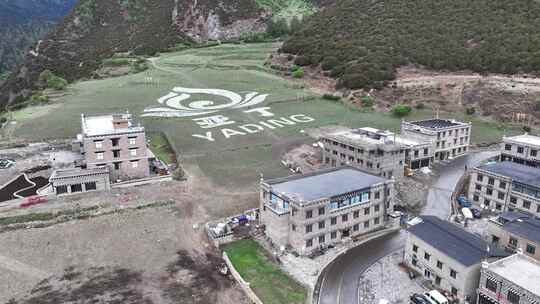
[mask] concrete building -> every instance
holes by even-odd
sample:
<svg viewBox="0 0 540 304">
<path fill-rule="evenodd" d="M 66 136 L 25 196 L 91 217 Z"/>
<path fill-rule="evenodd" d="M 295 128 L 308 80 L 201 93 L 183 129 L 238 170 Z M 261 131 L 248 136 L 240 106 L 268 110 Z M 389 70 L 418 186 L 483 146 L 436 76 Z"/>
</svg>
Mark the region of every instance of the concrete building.
<svg viewBox="0 0 540 304">
<path fill-rule="evenodd" d="M 108 167 L 112 181 L 133 179 L 147 177 L 150 173 L 149 168 L 148 155 L 144 127 L 139 125 L 135 125 L 131 114 L 126 113 L 124 114 L 114 114 L 94 116 L 89 116 L 81 115 L 82 134 L 78 136 L 77 141 L 79 142 L 81 151 L 85 158 L 85 166 L 89 169 L 104 167 Z"/>
<path fill-rule="evenodd" d="M 495 247 L 488 249 L 488 243 L 477 236 L 447 221 L 442 220 L 434 216 L 421 216 L 421 222 L 409 227 L 405 251 L 405 262 L 413 269 L 417 271 L 426 279 L 431 281 L 434 287 L 453 296 L 461 302 L 468 300 L 474 300 L 476 296 L 476 290 L 480 276 L 480 269 L 482 260 L 492 258 L 506 256 L 504 251 Z"/>
<path fill-rule="evenodd" d="M 490 242 L 498 246 L 503 247 L 509 251 L 514 252 L 521 250 L 525 256 L 526 255 L 540 261 L 540 219 L 524 213 L 518 212 L 505 212 L 489 220 L 487 229 Z"/>
<path fill-rule="evenodd" d="M 260 186 L 260 222 L 266 226 L 266 234 L 276 246 L 290 248 L 300 254 L 305 255 L 319 249 L 335 243 L 384 228 L 389 219 L 389 213 L 393 211 L 394 181 L 365 173 L 354 167 L 341 167 L 308 174 L 302 176 L 298 175 L 272 180 L 262 180 Z"/>
<path fill-rule="evenodd" d="M 469 199 L 490 209 L 497 212 L 508 211 L 522 211 L 540 216 L 540 168 L 534 168 L 524 165 L 508 161 L 504 161 L 480 166 L 473 169 L 470 175 L 470 180 L 468 192 Z"/>
<path fill-rule="evenodd" d="M 433 151 L 429 142 L 421 142 L 413 139 L 409 139 L 389 131 L 384 131 L 367 127 L 326 134 L 320 137 L 324 145 L 323 154 L 323 162 L 333 167 L 345 165 L 356 167 L 371 174 L 389 178 L 394 177 L 398 178 L 402 177 L 405 165 L 412 169 L 418 169 L 422 167 L 428 167 L 433 160 Z"/>
<path fill-rule="evenodd" d="M 480 284 L 479 282 L 477 304 L 536 304 L 540 303 L 540 262 L 520 253 L 510 256 L 491 263 L 483 263 L 481 271 Z"/>
<path fill-rule="evenodd" d="M 105 166 L 104 168 L 84 169 L 78 168 L 55 170 L 49 179 L 52 189 L 54 194 L 59 196 L 94 191 L 110 190 L 109 169 Z"/>
<path fill-rule="evenodd" d="M 526 133 L 522 135 L 510 137 L 503 137 L 501 145 L 501 152 L 500 161 L 511 161 L 533 167 L 540 167 L 540 137 L 531 135 Z"/>
<path fill-rule="evenodd" d="M 401 134 L 406 137 L 415 139 L 424 142 L 430 142 L 434 151 L 435 161 L 444 160 L 465 154 L 469 149 L 471 129 L 471 123 L 466 123 L 453 120 L 436 118 L 432 119 L 408 122 L 402 120 L 401 127 Z"/>
</svg>

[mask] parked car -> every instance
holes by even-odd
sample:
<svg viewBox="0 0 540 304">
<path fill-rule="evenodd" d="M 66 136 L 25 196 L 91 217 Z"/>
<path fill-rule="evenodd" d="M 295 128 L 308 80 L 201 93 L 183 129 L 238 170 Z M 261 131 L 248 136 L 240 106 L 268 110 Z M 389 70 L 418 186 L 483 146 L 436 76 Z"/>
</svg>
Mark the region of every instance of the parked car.
<svg viewBox="0 0 540 304">
<path fill-rule="evenodd" d="M 437 290 L 432 290 L 424 293 L 424 297 L 432 304 L 449 304 L 449 302 L 447 298 Z"/>
<path fill-rule="evenodd" d="M 472 212 L 474 218 L 481 218 L 481 210 L 480 210 L 476 208 L 471 208 L 471 212 Z"/>
<path fill-rule="evenodd" d="M 462 207 L 464 207 L 468 208 L 472 206 L 471 202 L 463 195 L 460 195 L 457 199 L 458 204 Z"/>
<path fill-rule="evenodd" d="M 413 294 L 410 298 L 410 303 L 415 304 L 431 304 L 427 298 L 424 295 L 420 294 Z"/>
</svg>

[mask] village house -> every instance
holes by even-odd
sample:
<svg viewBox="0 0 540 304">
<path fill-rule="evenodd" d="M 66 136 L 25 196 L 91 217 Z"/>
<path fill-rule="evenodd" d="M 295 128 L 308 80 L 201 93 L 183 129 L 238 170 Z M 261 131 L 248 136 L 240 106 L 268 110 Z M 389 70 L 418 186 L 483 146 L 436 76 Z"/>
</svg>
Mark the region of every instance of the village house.
<svg viewBox="0 0 540 304">
<path fill-rule="evenodd" d="M 356 168 L 350 167 L 340 167 L 308 174 L 302 176 L 298 175 L 270 180 L 262 180 L 260 186 L 260 221 L 265 226 L 266 234 L 276 246 L 283 248 L 289 248 L 303 255 L 307 255 L 321 248 L 325 248 L 330 245 L 384 228 L 389 220 L 389 213 L 393 211 L 394 180 L 368 174 Z"/>
<path fill-rule="evenodd" d="M 434 287 L 443 291 L 462 302 L 476 299 L 476 290 L 480 276 L 480 269 L 482 260 L 505 256 L 507 255 L 504 251 L 496 247 L 488 248 L 488 243 L 477 236 L 447 221 L 442 220 L 434 216 L 422 216 L 420 222 L 411 226 L 408 231 L 404 257 L 407 265 L 421 274 L 423 278 L 430 281 Z"/>
<path fill-rule="evenodd" d="M 434 118 L 436 119 L 431 119 L 408 122 L 402 120 L 401 127 L 401 135 L 418 140 L 422 142 L 430 142 L 434 151 L 434 161 L 440 161 L 466 154 L 469 148 L 471 129 L 471 123 L 460 122 L 455 120 Z"/>
<path fill-rule="evenodd" d="M 150 175 L 149 164 L 148 158 L 150 153 L 147 148 L 146 143 L 146 139 L 144 127 L 134 123 L 132 115 L 128 113 L 114 114 L 91 116 L 81 115 L 81 122 L 82 132 L 77 139 L 76 144 L 84 156 L 84 161 L 83 168 L 93 169 L 107 167 L 109 170 L 112 182 L 147 177 Z"/>
<path fill-rule="evenodd" d="M 525 213 L 519 212 L 505 212 L 495 217 L 490 219 L 488 223 L 487 231 L 490 241 L 497 246 L 503 247 L 509 251 L 514 252 L 521 250 L 526 255 L 540 261 L 540 219 Z"/>
<path fill-rule="evenodd" d="M 384 131 L 369 127 L 361 128 L 325 134 L 320 139 L 324 146 L 323 153 L 323 162 L 328 165 L 333 167 L 345 165 L 356 167 L 371 174 L 377 175 L 388 178 L 394 177 L 399 178 L 403 176 L 405 165 L 412 169 L 418 169 L 422 167 L 429 167 L 433 159 L 433 151 L 429 142 L 422 142 L 407 138 L 389 131 Z"/>
<path fill-rule="evenodd" d="M 110 190 L 109 170 L 106 166 L 102 168 L 84 169 L 79 168 L 63 169 L 55 170 L 49 179 L 53 193 L 58 196 L 72 194 L 94 191 L 99 191 Z"/>
<path fill-rule="evenodd" d="M 519 252 L 511 256 L 496 261 L 491 263 L 485 262 L 482 265 L 480 281 L 478 289 L 478 293 L 477 304 L 536 304 L 540 303 L 540 262 L 525 255 Z"/>
<path fill-rule="evenodd" d="M 500 160 L 503 161 L 511 161 L 533 167 L 540 167 L 540 137 L 524 133 L 526 134 L 509 137 L 503 137 L 500 150 L 501 151 Z"/>
<path fill-rule="evenodd" d="M 496 212 L 509 211 L 521 211 L 540 216 L 540 168 L 535 168 L 509 161 L 506 161 L 478 166 L 471 171 L 468 192 L 468 196 L 470 200 Z"/>
</svg>

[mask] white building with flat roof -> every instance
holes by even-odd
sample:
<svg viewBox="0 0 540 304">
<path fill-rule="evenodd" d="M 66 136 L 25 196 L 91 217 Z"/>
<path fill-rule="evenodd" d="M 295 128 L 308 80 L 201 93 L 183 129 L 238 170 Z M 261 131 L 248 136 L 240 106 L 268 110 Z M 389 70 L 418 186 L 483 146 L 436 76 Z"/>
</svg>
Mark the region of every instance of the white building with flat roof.
<svg viewBox="0 0 540 304">
<path fill-rule="evenodd" d="M 521 135 L 509 137 L 503 137 L 500 150 L 501 152 L 500 161 L 511 161 L 533 167 L 540 167 L 540 137 L 525 133 Z"/>
</svg>

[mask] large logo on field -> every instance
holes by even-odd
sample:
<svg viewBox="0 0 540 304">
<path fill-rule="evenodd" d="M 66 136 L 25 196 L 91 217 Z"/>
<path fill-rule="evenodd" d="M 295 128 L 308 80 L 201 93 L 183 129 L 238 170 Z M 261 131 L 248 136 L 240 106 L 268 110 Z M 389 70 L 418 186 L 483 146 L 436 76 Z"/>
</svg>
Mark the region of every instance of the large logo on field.
<svg viewBox="0 0 540 304">
<path fill-rule="evenodd" d="M 226 90 L 218 89 L 202 89 L 196 88 L 174 87 L 170 93 L 158 99 L 158 102 L 163 106 L 146 108 L 142 116 L 149 117 L 188 117 L 201 115 L 205 115 L 228 109 L 238 109 L 253 106 L 264 102 L 269 94 L 260 94 L 257 92 L 248 92 L 241 94 Z M 196 97 L 201 98 L 199 95 L 213 96 L 213 98 L 203 97 L 197 101 L 192 95 L 197 95 Z"/>
</svg>

